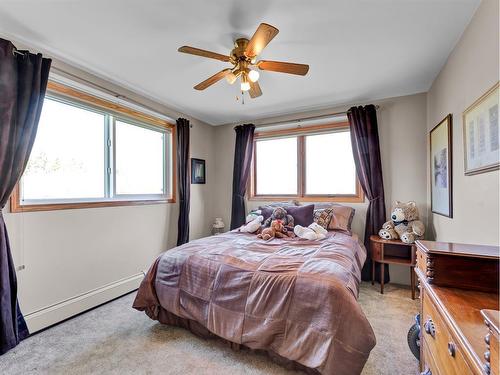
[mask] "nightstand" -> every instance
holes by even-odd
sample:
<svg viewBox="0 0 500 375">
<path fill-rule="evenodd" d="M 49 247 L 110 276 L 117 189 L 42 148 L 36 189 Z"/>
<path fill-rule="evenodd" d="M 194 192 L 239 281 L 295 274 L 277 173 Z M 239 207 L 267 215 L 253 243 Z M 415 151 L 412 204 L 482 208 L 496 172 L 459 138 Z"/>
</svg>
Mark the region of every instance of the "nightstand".
<svg viewBox="0 0 500 375">
<path fill-rule="evenodd" d="M 385 240 L 376 235 L 372 235 L 370 238 L 370 248 L 372 260 L 372 285 L 374 284 L 375 270 L 375 263 L 380 263 L 381 280 L 380 293 L 383 294 L 384 288 L 384 264 L 394 264 L 408 266 L 410 270 L 411 298 L 415 299 L 416 278 L 415 276 L 414 269 L 416 262 L 416 248 L 415 244 L 406 244 L 399 240 Z"/>
</svg>

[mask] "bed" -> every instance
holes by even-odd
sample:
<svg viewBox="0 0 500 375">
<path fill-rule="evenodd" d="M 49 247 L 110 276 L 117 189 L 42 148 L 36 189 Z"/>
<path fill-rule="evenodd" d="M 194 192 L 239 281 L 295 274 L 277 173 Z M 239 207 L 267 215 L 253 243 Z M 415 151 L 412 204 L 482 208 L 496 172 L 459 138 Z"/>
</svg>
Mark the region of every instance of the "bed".
<svg viewBox="0 0 500 375">
<path fill-rule="evenodd" d="M 196 240 L 162 253 L 152 265 L 140 286 L 133 307 L 162 323 L 184 327 L 202 336 L 214 335 L 232 344 L 266 352 L 273 357 L 314 373 L 339 375 L 360 373 L 375 343 L 374 333 L 357 301 L 361 269 L 366 257 L 366 251 L 355 235 L 329 231 L 325 240 L 311 241 L 295 238 L 264 241 L 251 234 L 233 231 L 219 235 Z"/>
</svg>

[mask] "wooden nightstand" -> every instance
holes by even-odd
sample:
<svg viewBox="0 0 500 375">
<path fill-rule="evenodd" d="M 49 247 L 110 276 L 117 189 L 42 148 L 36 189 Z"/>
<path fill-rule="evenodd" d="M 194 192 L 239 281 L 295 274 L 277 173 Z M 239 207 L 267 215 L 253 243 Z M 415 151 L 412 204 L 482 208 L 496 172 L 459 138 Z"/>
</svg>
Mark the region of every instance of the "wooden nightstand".
<svg viewBox="0 0 500 375">
<path fill-rule="evenodd" d="M 376 235 L 372 235 L 370 238 L 370 248 L 372 260 L 372 285 L 374 284 L 375 270 L 375 263 L 380 263 L 381 283 L 380 293 L 383 294 L 384 286 L 384 264 L 394 264 L 408 266 L 410 269 L 410 275 L 411 295 L 412 299 L 415 299 L 415 288 L 416 286 L 414 269 L 416 262 L 416 248 L 415 244 L 406 244 L 399 240 L 385 240 Z"/>
</svg>

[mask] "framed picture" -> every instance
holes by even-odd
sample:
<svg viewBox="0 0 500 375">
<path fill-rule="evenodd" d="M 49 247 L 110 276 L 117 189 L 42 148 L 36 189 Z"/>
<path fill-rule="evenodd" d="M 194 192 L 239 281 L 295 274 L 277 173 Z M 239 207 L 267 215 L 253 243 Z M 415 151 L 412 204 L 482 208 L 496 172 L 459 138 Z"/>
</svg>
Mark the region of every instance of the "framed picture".
<svg viewBox="0 0 500 375">
<path fill-rule="evenodd" d="M 452 126 L 452 115 L 449 114 L 437 125 L 430 132 L 430 175 L 431 185 L 431 212 L 452 218 Z"/>
<path fill-rule="evenodd" d="M 205 160 L 201 159 L 191 158 L 191 183 L 194 184 L 205 184 L 206 182 L 206 175 Z"/>
<path fill-rule="evenodd" d="M 465 175 L 471 175 L 485 172 L 495 170 L 499 168 L 499 156 L 500 152 L 499 141 L 499 82 L 489 90 L 468 108 L 467 108 L 463 114 L 464 163 Z"/>
</svg>

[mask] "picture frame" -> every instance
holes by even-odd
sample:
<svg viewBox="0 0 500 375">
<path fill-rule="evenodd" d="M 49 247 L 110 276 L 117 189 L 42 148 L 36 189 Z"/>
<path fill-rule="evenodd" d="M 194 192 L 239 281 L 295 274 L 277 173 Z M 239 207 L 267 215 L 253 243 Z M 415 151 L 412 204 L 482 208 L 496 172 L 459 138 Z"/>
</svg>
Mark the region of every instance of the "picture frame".
<svg viewBox="0 0 500 375">
<path fill-rule="evenodd" d="M 500 165 L 499 110 L 499 83 L 497 83 L 466 109 L 463 113 L 463 131 L 464 153 L 464 173 L 468 176 L 476 174 L 483 173 L 499 169 Z"/>
<path fill-rule="evenodd" d="M 194 184 L 205 184 L 206 182 L 206 165 L 205 160 L 201 159 L 193 158 L 191 158 L 191 183 Z"/>
<path fill-rule="evenodd" d="M 431 205 L 431 211 L 436 214 L 451 218 L 453 217 L 453 207 L 452 196 L 453 192 L 452 169 L 452 115 L 450 113 L 431 130 L 429 135 L 430 169 Z"/>
</svg>

